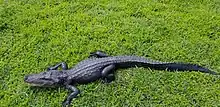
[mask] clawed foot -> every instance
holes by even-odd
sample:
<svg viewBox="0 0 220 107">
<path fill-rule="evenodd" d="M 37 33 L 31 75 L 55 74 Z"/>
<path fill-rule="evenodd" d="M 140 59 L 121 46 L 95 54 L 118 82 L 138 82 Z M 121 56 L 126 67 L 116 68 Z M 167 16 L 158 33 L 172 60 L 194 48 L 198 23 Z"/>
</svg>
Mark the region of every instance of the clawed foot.
<svg viewBox="0 0 220 107">
<path fill-rule="evenodd" d="M 71 106 L 70 101 L 66 100 L 62 103 L 62 107 L 70 107 Z"/>
<path fill-rule="evenodd" d="M 60 66 L 62 69 L 63 70 L 67 70 L 68 68 L 68 66 L 66 62 L 61 62 L 53 66 L 47 68 L 47 71 L 53 70 L 57 70 Z"/>
<path fill-rule="evenodd" d="M 80 92 L 75 86 L 70 85 L 66 85 L 66 88 L 72 92 L 66 97 L 67 98 L 63 101 L 62 106 L 65 107 L 70 107 L 71 106 L 71 102 L 73 99 L 74 97 L 75 99 Z"/>
<path fill-rule="evenodd" d="M 115 80 L 115 78 L 114 74 L 109 74 L 107 77 L 103 78 L 104 82 L 106 83 L 110 83 Z"/>
<path fill-rule="evenodd" d="M 92 57 L 100 58 L 104 57 L 108 57 L 108 55 L 104 52 L 99 50 L 95 52 L 91 52 L 89 58 Z"/>
</svg>

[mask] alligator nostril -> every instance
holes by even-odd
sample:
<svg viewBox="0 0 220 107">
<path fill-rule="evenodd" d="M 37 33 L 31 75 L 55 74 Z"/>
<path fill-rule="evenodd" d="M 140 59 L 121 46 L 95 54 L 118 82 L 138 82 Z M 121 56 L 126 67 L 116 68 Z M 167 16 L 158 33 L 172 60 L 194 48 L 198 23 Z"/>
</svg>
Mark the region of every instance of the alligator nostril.
<svg viewBox="0 0 220 107">
<path fill-rule="evenodd" d="M 25 76 L 24 78 L 25 82 L 28 78 L 28 76 Z"/>
</svg>

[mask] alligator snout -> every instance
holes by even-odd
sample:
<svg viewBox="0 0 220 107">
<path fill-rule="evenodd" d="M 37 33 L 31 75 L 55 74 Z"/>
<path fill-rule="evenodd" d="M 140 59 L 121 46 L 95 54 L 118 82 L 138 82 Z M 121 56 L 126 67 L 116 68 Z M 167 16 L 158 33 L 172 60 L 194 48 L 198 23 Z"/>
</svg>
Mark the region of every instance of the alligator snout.
<svg viewBox="0 0 220 107">
<path fill-rule="evenodd" d="M 24 81 L 28 83 L 33 79 L 33 78 L 31 74 L 29 75 L 25 75 L 24 77 Z"/>
<path fill-rule="evenodd" d="M 24 80 L 25 82 L 28 78 L 28 75 L 24 76 Z"/>
</svg>

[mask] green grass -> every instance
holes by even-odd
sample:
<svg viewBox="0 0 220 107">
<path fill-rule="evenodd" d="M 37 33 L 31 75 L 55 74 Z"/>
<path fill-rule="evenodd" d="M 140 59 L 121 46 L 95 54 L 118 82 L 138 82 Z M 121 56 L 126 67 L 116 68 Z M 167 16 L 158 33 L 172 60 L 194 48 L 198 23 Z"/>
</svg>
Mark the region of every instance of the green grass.
<svg viewBox="0 0 220 107">
<path fill-rule="evenodd" d="M 57 62 L 66 61 L 70 67 L 89 56 L 89 52 L 97 50 L 102 50 L 111 55 L 130 55 L 147 56 L 155 60 L 185 62 L 195 63 L 209 68 L 220 73 L 220 4 L 219 0 L 122 0 L 102 0 L 98 1 L 92 0 L 74 0 L 70 1 L 52 0 L 19 0 L 15 1 L 9 0 L 1 0 L 0 3 L 0 92 L 0 103 L 1 107 L 22 107 L 26 106 L 39 107 L 58 107 L 69 92 L 63 88 L 34 88 L 29 86 L 23 82 L 24 75 L 32 73 L 38 73 L 45 70 L 48 66 L 56 64 Z M 77 86 L 82 92 L 77 99 L 73 101 L 72 106 L 89 107 L 98 107 L 103 106 L 110 107 L 115 106 L 119 107 L 124 106 L 171 106 L 175 107 L 180 106 L 194 106 L 215 107 L 220 106 L 220 81 L 219 77 L 196 72 L 173 72 L 153 70 L 141 68 L 131 68 L 117 71 L 116 81 L 109 84 L 104 84 L 100 81 L 86 85 Z"/>
</svg>

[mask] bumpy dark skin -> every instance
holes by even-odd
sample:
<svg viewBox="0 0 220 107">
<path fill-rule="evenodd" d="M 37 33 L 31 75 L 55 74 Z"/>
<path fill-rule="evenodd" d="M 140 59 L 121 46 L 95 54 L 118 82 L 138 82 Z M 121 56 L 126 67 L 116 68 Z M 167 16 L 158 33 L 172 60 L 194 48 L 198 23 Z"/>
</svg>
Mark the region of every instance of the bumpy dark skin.
<svg viewBox="0 0 220 107">
<path fill-rule="evenodd" d="M 48 87 L 61 86 L 65 87 L 69 90 L 71 91 L 71 92 L 63 102 L 62 107 L 70 106 L 72 99 L 77 97 L 77 95 L 81 92 L 74 86 L 77 84 L 84 84 L 92 82 L 101 79 L 108 83 L 114 80 L 115 79 L 114 75 L 114 71 L 119 68 L 122 68 L 137 67 L 135 66 L 149 68 L 160 70 L 179 71 L 185 71 L 183 70 L 192 71 L 197 71 L 205 73 L 209 73 L 214 75 L 218 75 L 217 73 L 212 71 L 208 69 L 195 64 L 180 63 L 170 62 L 165 62 L 155 61 L 141 57 L 135 56 L 109 56 L 105 54 L 105 53 L 101 51 L 97 51 L 90 54 L 89 58 L 80 62 L 75 66 L 72 68 L 68 69 L 67 63 L 63 62 L 62 62 L 54 66 L 50 67 L 45 71 L 38 74 L 32 74 L 25 76 L 24 81 L 34 86 Z M 59 67 L 63 68 L 59 71 L 58 69 Z"/>
</svg>

